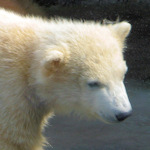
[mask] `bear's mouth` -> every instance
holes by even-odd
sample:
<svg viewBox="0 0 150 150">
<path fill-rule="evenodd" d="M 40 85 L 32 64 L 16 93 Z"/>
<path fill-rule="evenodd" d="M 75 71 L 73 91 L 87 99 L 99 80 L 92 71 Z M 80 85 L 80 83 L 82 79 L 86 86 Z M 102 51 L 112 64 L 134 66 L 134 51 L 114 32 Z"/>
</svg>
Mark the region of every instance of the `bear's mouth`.
<svg viewBox="0 0 150 150">
<path fill-rule="evenodd" d="M 101 121 L 107 124 L 112 124 L 120 122 L 118 121 L 117 120 L 115 117 L 111 117 L 105 116 L 105 117 L 103 116 L 99 118 Z"/>
</svg>

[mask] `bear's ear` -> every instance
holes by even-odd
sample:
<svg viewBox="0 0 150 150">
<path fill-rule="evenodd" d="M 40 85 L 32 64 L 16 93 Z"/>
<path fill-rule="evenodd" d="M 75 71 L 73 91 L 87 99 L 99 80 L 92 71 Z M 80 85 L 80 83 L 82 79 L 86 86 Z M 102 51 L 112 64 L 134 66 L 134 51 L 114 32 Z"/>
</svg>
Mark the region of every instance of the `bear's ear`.
<svg viewBox="0 0 150 150">
<path fill-rule="evenodd" d="M 121 41 L 124 41 L 126 37 L 127 37 L 130 32 L 131 28 L 131 24 L 130 24 L 127 22 L 119 22 L 121 23 L 114 24 L 113 27 L 114 30 L 117 35 Z"/>
<path fill-rule="evenodd" d="M 53 50 L 49 51 L 46 55 L 46 56 L 42 62 L 42 63 L 44 74 L 48 76 L 49 75 L 53 72 L 55 72 L 60 69 L 61 66 L 63 65 L 65 60 L 64 53 L 58 50 Z"/>
</svg>

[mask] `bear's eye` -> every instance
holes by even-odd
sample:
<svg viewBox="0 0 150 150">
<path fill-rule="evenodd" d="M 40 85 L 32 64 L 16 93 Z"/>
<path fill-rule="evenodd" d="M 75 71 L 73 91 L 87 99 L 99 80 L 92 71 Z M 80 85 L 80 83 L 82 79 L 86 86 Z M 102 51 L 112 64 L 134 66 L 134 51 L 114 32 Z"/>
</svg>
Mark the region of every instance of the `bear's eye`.
<svg viewBox="0 0 150 150">
<path fill-rule="evenodd" d="M 98 81 L 90 81 L 89 83 L 88 81 L 88 86 L 91 88 L 97 88 L 101 87 L 101 83 Z"/>
</svg>

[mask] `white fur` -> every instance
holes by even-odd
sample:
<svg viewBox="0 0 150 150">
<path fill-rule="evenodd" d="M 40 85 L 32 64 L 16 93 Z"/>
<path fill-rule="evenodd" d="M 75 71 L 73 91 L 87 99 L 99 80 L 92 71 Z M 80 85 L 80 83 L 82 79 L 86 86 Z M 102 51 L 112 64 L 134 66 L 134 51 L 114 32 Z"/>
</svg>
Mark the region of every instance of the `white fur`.
<svg viewBox="0 0 150 150">
<path fill-rule="evenodd" d="M 22 17 L 4 10 L 0 10 L 0 150 L 43 150 L 43 144 L 47 142 L 42 135 L 42 131 L 49 117 L 52 117 L 53 112 L 58 113 L 65 114 L 73 112 L 77 115 L 95 119 L 100 119 L 109 122 L 117 122 L 115 115 L 120 113 L 131 112 L 131 107 L 123 83 L 123 81 L 127 68 L 126 64 L 123 58 L 123 51 L 125 38 L 130 33 L 130 24 L 126 22 L 118 23 L 114 25 L 103 25 L 93 22 L 85 22 L 61 20 L 56 21 L 52 20 L 44 20 L 40 18 L 28 17 Z M 89 81 L 97 81 L 99 85 L 93 88 L 89 87 Z"/>
</svg>

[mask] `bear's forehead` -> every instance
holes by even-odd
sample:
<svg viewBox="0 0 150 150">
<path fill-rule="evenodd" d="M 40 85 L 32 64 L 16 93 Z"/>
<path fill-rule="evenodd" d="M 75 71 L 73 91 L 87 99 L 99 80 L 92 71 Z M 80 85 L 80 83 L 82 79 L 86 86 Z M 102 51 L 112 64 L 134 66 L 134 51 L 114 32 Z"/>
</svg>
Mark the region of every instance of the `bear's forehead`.
<svg viewBox="0 0 150 150">
<path fill-rule="evenodd" d="M 82 67 L 79 71 L 79 74 L 78 74 L 82 79 L 83 81 L 83 77 L 86 81 L 91 80 L 98 80 L 103 83 L 105 84 L 106 83 L 110 81 L 116 81 L 120 80 L 119 81 L 123 80 L 125 74 L 127 69 L 125 62 L 123 60 L 114 64 L 108 63 L 107 62 L 101 63 L 96 63 L 98 64 L 89 61 L 88 63 L 84 63 L 83 62 Z M 78 71 L 78 69 L 80 68 L 76 68 L 77 73 Z"/>
<path fill-rule="evenodd" d="M 108 80 L 112 80 L 110 79 L 115 78 L 122 79 L 126 71 L 126 64 L 121 54 L 119 54 L 115 53 L 117 54 L 107 56 L 103 55 L 103 57 L 101 54 L 97 55 L 93 54 L 88 55 L 88 54 L 83 57 L 80 56 L 84 54 L 81 54 L 77 59 L 75 56 L 73 57 L 71 63 L 70 61 L 71 70 L 74 70 L 71 72 L 75 72 L 77 76 L 80 76 L 85 78 L 85 80 L 88 79 L 97 79 L 102 80 L 105 82 Z"/>
<path fill-rule="evenodd" d="M 82 54 L 84 55 L 91 56 L 93 56 L 89 54 L 97 55 L 98 54 L 105 55 L 105 57 L 106 57 L 113 54 L 110 53 L 116 53 L 115 51 L 122 49 L 120 41 L 118 40 L 117 39 L 111 30 L 107 26 L 103 26 L 105 27 L 98 25 L 94 26 L 90 26 L 86 25 L 88 26 L 84 26 L 84 28 L 79 27 L 77 30 L 73 31 L 71 31 L 71 37 L 68 39 L 67 40 L 69 41 L 70 49 L 72 52 L 72 53 L 76 53 L 81 55 L 83 58 Z"/>
<path fill-rule="evenodd" d="M 120 78 L 124 75 L 126 68 L 126 66 L 123 59 L 122 43 L 117 39 L 109 27 L 105 26 L 96 25 L 84 25 L 84 29 L 82 26 L 78 26 L 75 31 L 72 27 L 70 38 L 69 39 L 67 38 L 70 54 L 70 61 L 68 64 L 71 71 L 71 72 L 76 73 L 77 76 L 81 76 L 86 78 L 105 78 L 105 80 L 109 80 L 109 78 L 115 77 Z"/>
<path fill-rule="evenodd" d="M 72 59 L 76 59 L 80 62 L 85 62 L 89 63 L 90 62 L 96 64 L 97 64 L 105 62 L 106 63 L 110 63 L 114 64 L 118 61 L 121 61 L 123 58 L 123 52 L 122 48 L 121 48 L 119 43 L 116 39 L 112 37 L 113 38 L 106 38 L 105 36 L 103 40 L 97 38 L 93 39 L 88 37 L 84 39 L 80 39 L 80 40 L 78 43 L 71 45 L 70 49 L 71 53 L 70 52 Z"/>
</svg>

